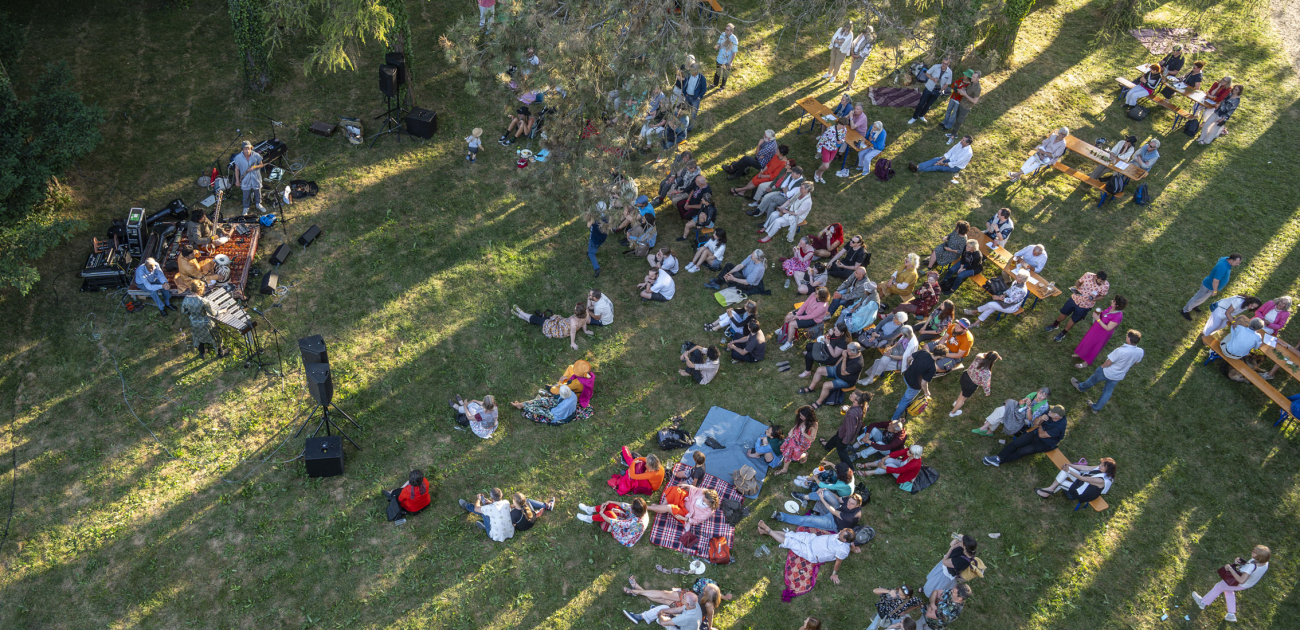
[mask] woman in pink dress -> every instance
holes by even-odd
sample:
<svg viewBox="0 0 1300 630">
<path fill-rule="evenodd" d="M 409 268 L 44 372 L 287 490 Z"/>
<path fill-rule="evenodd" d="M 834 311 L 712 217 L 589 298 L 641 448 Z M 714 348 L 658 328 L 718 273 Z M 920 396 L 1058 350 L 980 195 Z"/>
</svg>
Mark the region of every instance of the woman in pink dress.
<svg viewBox="0 0 1300 630">
<path fill-rule="evenodd" d="M 1109 307 L 1099 313 L 1095 311 L 1092 313 L 1093 323 L 1089 330 L 1080 342 L 1074 351 L 1075 358 L 1081 361 L 1074 367 L 1082 369 L 1091 366 L 1112 335 L 1123 319 L 1123 311 L 1127 305 L 1127 301 L 1123 296 L 1117 295 L 1112 301 Z"/>
<path fill-rule="evenodd" d="M 801 462 L 805 459 L 807 451 L 817 434 L 818 422 L 814 409 L 810 406 L 804 405 L 797 410 L 795 423 L 780 446 L 783 465 L 779 470 L 773 471 L 774 476 L 787 472 L 791 463 L 797 461 Z"/>
<path fill-rule="evenodd" d="M 793 277 L 797 274 L 808 269 L 810 263 L 814 255 L 815 250 L 810 243 L 807 236 L 803 236 L 794 249 L 791 257 L 782 259 L 782 267 L 788 277 Z"/>
</svg>

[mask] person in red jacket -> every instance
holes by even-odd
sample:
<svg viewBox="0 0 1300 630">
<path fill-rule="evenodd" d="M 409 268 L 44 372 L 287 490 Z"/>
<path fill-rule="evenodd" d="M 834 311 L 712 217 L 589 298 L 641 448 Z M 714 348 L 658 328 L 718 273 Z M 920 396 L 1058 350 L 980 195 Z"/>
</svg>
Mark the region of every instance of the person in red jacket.
<svg viewBox="0 0 1300 630">
<path fill-rule="evenodd" d="M 399 510 L 389 510 L 389 521 L 410 514 L 418 514 L 430 505 L 431 499 L 428 482 L 421 470 L 417 469 L 411 471 L 408 475 L 408 481 L 398 488 L 390 492 L 384 490 L 383 495 L 392 502 L 396 502 Z"/>
<path fill-rule="evenodd" d="M 892 452 L 885 459 L 865 465 L 864 474 L 875 475 L 892 474 L 899 484 L 910 482 L 916 477 L 922 466 L 923 446 L 914 443 L 907 451 L 899 450 Z"/>
<path fill-rule="evenodd" d="M 774 180 L 789 163 L 787 156 L 790 148 L 786 145 L 779 145 L 777 154 L 771 158 L 759 173 L 752 177 L 749 183 L 739 188 L 732 188 L 728 191 L 734 196 L 743 196 L 747 193 L 757 188 L 760 184 Z"/>
</svg>

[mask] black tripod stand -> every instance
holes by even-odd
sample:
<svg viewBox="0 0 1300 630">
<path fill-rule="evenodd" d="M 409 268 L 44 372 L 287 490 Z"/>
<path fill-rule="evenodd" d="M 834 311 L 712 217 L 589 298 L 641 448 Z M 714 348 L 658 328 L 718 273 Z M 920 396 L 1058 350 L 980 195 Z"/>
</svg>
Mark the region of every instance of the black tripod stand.
<svg viewBox="0 0 1300 630">
<path fill-rule="evenodd" d="M 251 310 L 262 318 L 270 328 L 271 332 L 275 339 L 275 343 L 279 368 L 279 372 L 272 372 L 263 360 L 262 354 L 265 349 L 260 343 L 256 344 L 256 348 L 254 353 L 250 355 L 249 361 L 257 360 L 259 370 L 264 371 L 269 375 L 282 377 L 284 375 L 283 362 L 280 346 L 281 342 L 280 337 L 280 332 L 264 313 L 260 310 L 256 308 L 250 307 Z"/>
<path fill-rule="evenodd" d="M 322 428 L 326 431 L 327 436 L 332 435 L 331 430 L 337 432 L 357 449 L 361 450 L 360 446 L 347 435 L 332 419 L 330 409 L 331 407 L 346 418 L 353 426 L 360 430 L 361 428 L 348 414 L 332 402 L 324 403 L 317 402 L 294 437 L 300 436 L 315 416 L 316 412 L 320 410 L 321 414 L 318 425 L 308 437 L 316 437 Z"/>
<path fill-rule="evenodd" d="M 401 134 L 409 134 L 402 125 L 400 120 L 405 118 L 406 113 L 397 97 L 384 94 L 383 99 L 386 111 L 375 118 L 375 120 L 385 119 L 380 130 L 372 137 L 370 147 L 372 148 L 380 137 L 392 133 L 400 144 Z"/>
</svg>

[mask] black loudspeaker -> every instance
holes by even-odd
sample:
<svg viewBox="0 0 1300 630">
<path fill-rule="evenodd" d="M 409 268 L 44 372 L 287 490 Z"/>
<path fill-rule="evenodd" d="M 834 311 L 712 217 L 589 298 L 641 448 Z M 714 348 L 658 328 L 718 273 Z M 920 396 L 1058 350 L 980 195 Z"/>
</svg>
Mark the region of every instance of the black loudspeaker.
<svg viewBox="0 0 1300 630">
<path fill-rule="evenodd" d="M 386 64 L 379 67 L 379 86 L 382 94 L 386 97 L 396 97 L 399 85 L 398 78 L 398 67 Z"/>
<path fill-rule="evenodd" d="M 275 249 L 269 260 L 270 264 L 277 267 L 281 265 L 285 262 L 292 252 L 291 247 L 287 244 L 282 244 Z"/>
<path fill-rule="evenodd" d="M 385 56 L 385 64 L 398 68 L 397 75 L 397 85 L 410 84 L 409 71 L 405 63 L 404 53 L 400 52 L 388 52 Z"/>
<path fill-rule="evenodd" d="M 410 111 L 405 120 L 408 133 L 413 136 L 429 139 L 437 130 L 437 116 L 436 112 L 418 107 L 414 107 Z"/>
<path fill-rule="evenodd" d="M 304 368 L 307 385 L 312 398 L 322 405 L 329 405 L 332 400 L 333 390 L 332 379 L 329 365 L 324 363 L 305 363 Z"/>
<path fill-rule="evenodd" d="M 321 334 L 308 337 L 297 340 L 304 365 L 315 363 L 328 364 L 329 360 L 325 343 Z"/>
<path fill-rule="evenodd" d="M 264 295 L 273 295 L 278 286 L 278 274 L 272 270 L 263 275 L 260 293 Z"/>
<path fill-rule="evenodd" d="M 313 225 L 298 238 L 298 243 L 303 246 L 306 247 L 312 244 L 316 238 L 320 235 L 321 230 L 317 225 Z"/>
<path fill-rule="evenodd" d="M 330 477 L 344 474 L 344 455 L 340 436 L 326 436 L 324 437 L 312 437 L 305 440 L 304 458 L 307 474 L 311 477 Z"/>
</svg>

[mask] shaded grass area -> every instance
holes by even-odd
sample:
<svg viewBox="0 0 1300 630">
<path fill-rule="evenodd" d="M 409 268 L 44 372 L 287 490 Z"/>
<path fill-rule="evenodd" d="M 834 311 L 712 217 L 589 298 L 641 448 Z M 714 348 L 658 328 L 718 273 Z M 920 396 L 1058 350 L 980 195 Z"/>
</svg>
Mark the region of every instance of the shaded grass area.
<svg viewBox="0 0 1300 630">
<path fill-rule="evenodd" d="M 725 367 L 713 384 L 700 389 L 676 377 L 676 347 L 718 313 L 701 277 L 683 274 L 673 303 L 643 305 L 632 296 L 644 263 L 622 259 L 613 240 L 600 252 L 606 271 L 595 281 L 585 260 L 586 229 L 549 191 L 566 184 L 515 171 L 512 155 L 490 141 L 473 167 L 462 160 L 463 138 L 475 125 L 497 134 L 508 98 L 491 90 L 475 100 L 459 93 L 464 80 L 434 54 L 437 35 L 462 11 L 444 3 L 411 4 L 419 96 L 440 113 L 440 133 L 430 142 L 357 149 L 304 132 L 310 121 L 379 113 L 370 73 L 306 77 L 285 61 L 271 95 L 241 94 L 224 4 L 202 1 L 179 13 L 84 3 L 21 10 L 33 30 L 17 84 L 49 60 L 68 59 L 89 97 L 110 111 L 106 144 L 67 178 L 87 217 L 98 225 L 130 208 L 204 196 L 191 182 L 240 130 L 263 139 L 271 116 L 323 195 L 289 210 L 294 222 L 264 235 L 264 254 L 316 222 L 326 234 L 281 269 L 287 296 L 254 299 L 284 333 L 286 353 L 300 335 L 322 333 L 329 342 L 340 404 L 364 426 L 344 477 L 312 481 L 292 459 L 300 441 L 274 451 L 307 401 L 294 358 L 283 382 L 253 375 L 233 360 L 201 362 L 187 352 L 180 319 L 123 313 L 112 296 L 76 294 L 72 273 L 84 253 L 78 245 L 49 256 L 36 294 L 3 297 L 0 387 L 19 460 L 17 509 L 0 585 L 3 627 L 612 627 L 623 624 L 621 584 L 628 572 L 657 587 L 690 583 L 652 570 L 686 561 L 644 542 L 630 551 L 569 516 L 576 502 L 606 499 L 614 451 L 623 443 L 648 450 L 654 431 L 682 412 L 694 428 L 712 404 L 788 425 L 802 384 L 768 364 Z M 811 613 L 835 628 L 867 625 L 877 585 L 920 584 L 954 530 L 975 534 L 989 569 L 960 623 L 971 628 L 1148 628 L 1190 612 L 1188 594 L 1213 584 L 1213 567 L 1259 543 L 1269 544 L 1278 558 L 1265 581 L 1241 598 L 1243 627 L 1297 626 L 1294 519 L 1300 514 L 1293 439 L 1270 428 L 1277 412 L 1258 391 L 1202 367 L 1197 334 L 1175 311 L 1219 255 L 1245 253 L 1231 289 L 1270 297 L 1297 290 L 1296 81 L 1266 25 L 1212 12 L 1202 28 L 1219 46 L 1210 70 L 1256 81 L 1226 138 L 1205 149 L 1179 133 L 1163 135 L 1162 158 L 1149 180 L 1156 203 L 1091 209 L 1096 197 L 1053 174 L 1008 187 L 1003 178 L 1052 128 L 1065 124 L 1081 137 L 1164 134 L 1171 121 L 1162 111 L 1135 125 L 1114 105 L 1112 81 L 1148 57 L 1131 39 L 1096 49 L 1089 42 L 1098 14 L 1095 5 L 1063 1 L 1039 9 L 1025 22 L 1011 68 L 986 78 L 984 98 L 965 125 L 976 138 L 975 160 L 959 182 L 904 172 L 889 183 L 833 178 L 816 191 L 812 223 L 839 221 L 867 238 L 877 280 L 912 250 L 925 255 L 960 218 L 980 224 L 1003 204 L 1016 211 L 1015 247 L 1044 242 L 1051 255 L 1045 275 L 1063 285 L 1100 267 L 1132 304 L 1125 325 L 1143 330 L 1147 354 L 1102 415 L 1089 415 L 1068 385 L 1071 347 L 1041 332 L 1060 301 L 977 333 L 976 349 L 1001 352 L 992 398 L 971 400 L 957 420 L 944 413 L 957 392 L 956 376 L 935 382 L 936 406 L 912 427 L 942 481 L 914 498 L 872 479 L 867 518 L 880 537 L 845 565 L 841 587 L 826 582 L 789 605 L 780 603 L 782 555 L 754 559 L 754 522 L 783 502 L 783 479 L 772 480 L 737 539 L 737 564 L 708 572 L 738 598 L 721 611 L 720 628 L 794 628 Z M 815 137 L 796 134 L 795 99 L 812 93 L 829 103 L 839 92 L 816 79 L 826 60 L 819 40 L 777 45 L 766 20 L 739 32 L 745 47 L 729 89 L 706 99 L 706 118 L 686 146 L 701 155 L 715 186 L 725 185 L 720 169 L 772 127 L 802 164 L 811 166 Z M 997 402 L 1049 384 L 1072 421 L 1063 449 L 1071 458 L 1115 456 L 1123 471 L 1103 515 L 1032 496 L 1054 471 L 1040 459 L 991 470 L 977 461 L 996 446 L 968 432 Z M 454 393 L 523 400 L 579 357 L 600 370 L 593 420 L 560 428 L 532 425 L 510 412 L 490 441 L 454 430 L 443 402 Z M 561 512 L 503 546 L 485 541 L 454 502 L 494 486 L 560 498 Z M 615 298 L 617 323 L 571 349 L 506 315 L 509 305 L 565 310 L 592 286 Z M 411 466 L 437 469 L 443 486 L 431 510 L 399 528 L 384 524 L 378 489 L 397 483 Z M 886 155 L 900 165 L 943 153 L 942 134 L 906 123 L 908 111 L 867 108 L 891 133 Z M 719 211 L 733 234 L 732 259 L 756 245 L 739 203 L 728 196 Z M 780 288 L 760 302 L 760 317 L 771 329 L 796 298 Z M 897 379 L 878 388 L 869 420 L 884 419 L 902 390 Z M 124 379 L 132 408 L 177 458 L 164 454 L 121 400 Z M 872 58 L 859 78 L 860 93 L 886 75 Z M 1150 21 L 1173 25 L 1184 9 L 1165 4 Z M 1218 607 L 1185 625 L 1220 627 Z M 649 162 L 637 174 L 644 189 L 658 179 Z M 966 288 L 958 307 L 974 307 L 980 296 Z M 830 435 L 839 417 L 824 413 L 821 434 Z M 737 15 L 759 18 L 755 5 L 741 3 Z M 774 258 L 786 247 L 779 239 L 764 249 Z"/>
</svg>

